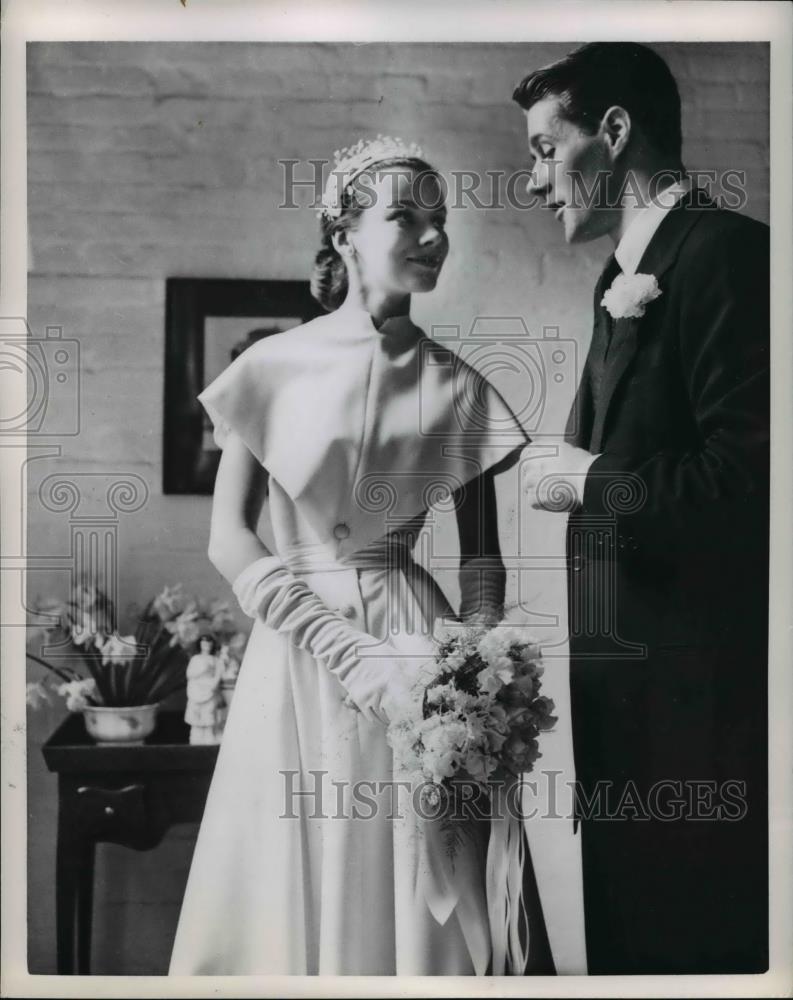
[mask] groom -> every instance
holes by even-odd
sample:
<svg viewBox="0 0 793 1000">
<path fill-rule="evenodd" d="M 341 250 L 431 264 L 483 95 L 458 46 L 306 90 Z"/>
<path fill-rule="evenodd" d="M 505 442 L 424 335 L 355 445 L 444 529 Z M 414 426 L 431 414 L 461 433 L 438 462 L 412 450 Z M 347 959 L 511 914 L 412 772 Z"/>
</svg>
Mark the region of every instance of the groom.
<svg viewBox="0 0 793 1000">
<path fill-rule="evenodd" d="M 549 457 L 547 446 L 533 445 L 525 453 L 524 484 L 533 507 L 570 511 L 567 541 L 571 682 L 578 824 L 581 837 L 589 973 L 751 973 L 768 969 L 767 772 L 767 650 L 769 483 L 769 229 L 758 221 L 721 209 L 687 179 L 681 157 L 681 108 L 676 82 L 663 60 L 646 45 L 595 42 L 526 77 L 512 95 L 526 114 L 534 191 L 560 221 L 568 244 L 609 236 L 614 247 L 594 290 L 594 333 L 564 440 Z"/>
</svg>

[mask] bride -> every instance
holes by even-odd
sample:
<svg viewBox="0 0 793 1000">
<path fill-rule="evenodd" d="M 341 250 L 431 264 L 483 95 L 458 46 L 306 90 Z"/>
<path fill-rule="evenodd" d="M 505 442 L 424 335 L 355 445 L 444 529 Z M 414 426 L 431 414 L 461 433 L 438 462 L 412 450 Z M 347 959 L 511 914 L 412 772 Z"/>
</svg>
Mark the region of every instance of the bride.
<svg viewBox="0 0 793 1000">
<path fill-rule="evenodd" d="M 172 954 L 170 974 L 485 974 L 491 955 L 484 876 L 485 835 L 468 840 L 450 868 L 438 844 L 409 807 L 401 809 L 386 728 L 390 716 L 412 696 L 433 652 L 431 633 L 436 617 L 456 617 L 436 582 L 412 557 L 422 527 L 432 527 L 433 505 L 455 510 L 460 539 L 460 619 L 495 624 L 501 617 L 506 577 L 498 546 L 494 475 L 515 461 L 527 438 L 499 393 L 471 368 L 424 335 L 410 320 L 411 295 L 434 289 L 448 252 L 441 178 L 414 147 L 382 136 L 343 152 L 325 190 L 312 291 L 329 315 L 255 343 L 200 394 L 223 450 L 212 505 L 209 556 L 254 622 L 200 829 Z M 274 552 L 256 534 L 265 495 L 269 496 Z"/>
</svg>

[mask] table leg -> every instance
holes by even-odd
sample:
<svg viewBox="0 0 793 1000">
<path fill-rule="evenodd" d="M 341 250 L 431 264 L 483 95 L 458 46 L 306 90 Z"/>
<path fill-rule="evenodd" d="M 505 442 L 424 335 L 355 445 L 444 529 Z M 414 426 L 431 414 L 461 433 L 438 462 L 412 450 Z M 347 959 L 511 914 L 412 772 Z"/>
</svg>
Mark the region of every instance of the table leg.
<svg viewBox="0 0 793 1000">
<path fill-rule="evenodd" d="M 59 974 L 88 974 L 90 970 L 95 843 L 69 828 L 68 819 L 61 816 L 59 820 L 56 863 L 57 970 Z"/>
</svg>

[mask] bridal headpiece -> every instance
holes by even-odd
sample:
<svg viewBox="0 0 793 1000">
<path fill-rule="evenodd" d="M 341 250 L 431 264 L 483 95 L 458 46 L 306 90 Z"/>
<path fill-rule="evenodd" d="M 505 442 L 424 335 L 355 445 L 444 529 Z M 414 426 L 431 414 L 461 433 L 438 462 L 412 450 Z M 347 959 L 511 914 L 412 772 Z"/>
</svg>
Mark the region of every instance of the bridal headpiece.
<svg viewBox="0 0 793 1000">
<path fill-rule="evenodd" d="M 394 138 L 378 134 L 376 138 L 368 140 L 361 139 L 353 145 L 334 151 L 334 166 L 328 178 L 321 201 L 321 206 L 317 212 L 318 217 L 336 218 L 341 214 L 343 194 L 358 176 L 376 163 L 394 159 L 424 158 L 423 150 L 415 143 L 406 144 L 401 138 Z"/>
</svg>

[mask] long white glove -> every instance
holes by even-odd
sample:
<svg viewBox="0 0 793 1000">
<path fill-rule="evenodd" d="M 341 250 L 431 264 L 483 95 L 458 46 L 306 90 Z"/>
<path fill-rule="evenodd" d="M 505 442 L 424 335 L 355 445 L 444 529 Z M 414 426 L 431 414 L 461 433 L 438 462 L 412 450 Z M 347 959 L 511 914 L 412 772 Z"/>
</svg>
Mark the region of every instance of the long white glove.
<svg viewBox="0 0 793 1000">
<path fill-rule="evenodd" d="M 262 619 L 267 625 L 280 633 L 288 634 L 292 643 L 323 662 L 346 689 L 353 703 L 368 719 L 387 723 L 403 712 L 420 705 L 424 682 L 432 676 L 432 664 L 421 657 L 405 656 L 389 645 L 351 626 L 343 616 L 332 610 L 276 556 L 265 556 L 245 568 L 234 581 L 233 589 L 241 608 L 249 617 Z"/>
</svg>

